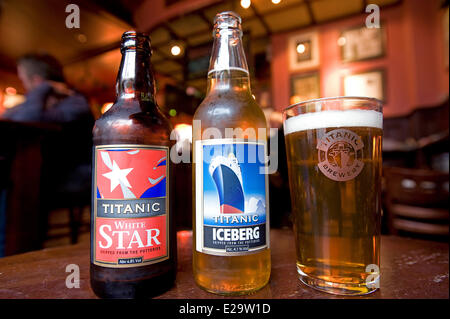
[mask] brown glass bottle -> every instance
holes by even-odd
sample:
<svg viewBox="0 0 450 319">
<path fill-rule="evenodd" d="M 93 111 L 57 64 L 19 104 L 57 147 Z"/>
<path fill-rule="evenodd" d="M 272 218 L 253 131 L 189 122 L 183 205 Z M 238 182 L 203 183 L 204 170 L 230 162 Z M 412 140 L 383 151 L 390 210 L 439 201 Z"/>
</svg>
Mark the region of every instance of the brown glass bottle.
<svg viewBox="0 0 450 319">
<path fill-rule="evenodd" d="M 112 107 L 100 118 L 96 121 L 93 131 L 94 152 L 93 163 L 93 184 L 91 218 L 91 257 L 90 278 L 92 290 L 101 298 L 138 298 L 155 296 L 170 288 L 174 284 L 176 268 L 176 235 L 173 223 L 171 187 L 172 171 L 169 155 L 172 144 L 170 140 L 171 125 L 158 107 L 155 100 L 155 87 L 150 62 L 151 50 L 149 38 L 144 34 L 131 31 L 123 33 L 121 47 L 122 58 L 116 84 L 117 98 Z"/>
</svg>

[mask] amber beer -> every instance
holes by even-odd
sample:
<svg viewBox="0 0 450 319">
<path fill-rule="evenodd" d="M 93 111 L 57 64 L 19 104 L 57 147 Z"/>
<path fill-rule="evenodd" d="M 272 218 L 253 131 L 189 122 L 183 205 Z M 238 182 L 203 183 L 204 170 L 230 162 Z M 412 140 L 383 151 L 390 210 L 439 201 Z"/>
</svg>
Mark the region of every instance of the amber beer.
<svg viewBox="0 0 450 319">
<path fill-rule="evenodd" d="M 353 98 L 337 98 L 307 102 L 288 108 L 284 113 L 284 126 L 292 204 L 298 273 L 301 281 L 317 289 L 336 294 L 363 294 L 372 292 L 378 288 L 380 257 L 381 175 L 382 118 L 381 103 L 376 99 Z"/>
<path fill-rule="evenodd" d="M 131 31 L 123 33 L 121 47 L 122 58 L 116 84 L 117 98 L 114 104 L 95 124 L 93 131 L 94 146 L 92 204 L 91 213 L 91 258 L 90 277 L 92 289 L 98 296 L 108 298 L 133 298 L 152 297 L 170 288 L 174 283 L 176 267 L 176 237 L 173 226 L 171 186 L 172 182 L 172 168 L 169 157 L 171 125 L 156 104 L 154 79 L 150 67 L 151 46 L 148 36 L 144 34 Z"/>
<path fill-rule="evenodd" d="M 265 153 L 267 136 L 265 116 L 251 95 L 249 73 L 243 49 L 242 40 L 241 18 L 235 12 L 224 12 L 216 15 L 214 22 L 214 41 L 208 75 L 208 90 L 206 98 L 198 108 L 194 116 L 193 135 L 194 158 L 193 171 L 193 187 L 195 191 L 193 210 L 193 270 L 196 283 L 202 288 L 210 292 L 227 295 L 237 295 L 250 293 L 264 287 L 269 280 L 271 267 L 269 243 L 268 177 L 264 172 L 265 163 L 259 160 Z M 259 128 L 264 130 L 264 134 L 257 134 Z M 252 152 L 255 156 L 254 161 L 250 160 Z"/>
</svg>

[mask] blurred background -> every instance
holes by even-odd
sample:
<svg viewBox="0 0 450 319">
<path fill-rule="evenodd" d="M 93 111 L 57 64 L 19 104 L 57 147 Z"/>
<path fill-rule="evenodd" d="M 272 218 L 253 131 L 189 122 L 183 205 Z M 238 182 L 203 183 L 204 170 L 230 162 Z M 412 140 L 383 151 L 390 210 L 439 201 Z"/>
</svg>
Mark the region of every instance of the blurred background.
<svg viewBox="0 0 450 319">
<path fill-rule="evenodd" d="M 282 129 L 280 111 L 291 104 L 314 98 L 347 95 L 375 96 L 385 102 L 384 112 L 383 171 L 385 181 L 383 199 L 383 233 L 400 234 L 437 240 L 448 239 L 448 182 L 449 2 L 440 0 L 105 0 L 86 1 L 45 0 L 0 0 L 0 257 L 30 250 L 77 242 L 89 239 L 90 171 L 91 130 L 94 120 L 107 110 L 115 100 L 115 81 L 121 57 L 119 46 L 122 33 L 131 29 L 149 33 L 153 49 L 152 62 L 157 85 L 157 101 L 162 110 L 184 137 L 189 138 L 193 114 L 205 95 L 207 70 L 212 43 L 213 18 L 217 12 L 233 10 L 243 18 L 244 42 L 254 97 L 263 109 L 271 127 Z M 48 118 L 44 121 L 14 119 L 9 115 L 32 95 L 26 80 L 18 67 L 30 53 L 36 56 L 51 56 L 57 60 L 63 73 L 64 86 L 51 86 L 60 100 L 68 96 L 76 99 L 70 104 L 87 105 L 90 110 L 78 113 L 74 118 Z M 271 227 L 289 227 L 290 204 L 283 139 L 280 134 L 280 166 L 278 172 L 270 176 Z M 176 168 L 177 192 L 181 206 L 176 207 L 178 229 L 190 229 L 191 225 L 191 170 L 190 164 L 179 164 Z M 380 13 L 379 28 L 366 28 L 366 22 L 375 23 L 366 8 L 371 4 L 377 5 Z M 75 3 L 79 9 L 79 27 L 67 28 L 67 20 L 74 11 L 67 7 Z"/>
</svg>

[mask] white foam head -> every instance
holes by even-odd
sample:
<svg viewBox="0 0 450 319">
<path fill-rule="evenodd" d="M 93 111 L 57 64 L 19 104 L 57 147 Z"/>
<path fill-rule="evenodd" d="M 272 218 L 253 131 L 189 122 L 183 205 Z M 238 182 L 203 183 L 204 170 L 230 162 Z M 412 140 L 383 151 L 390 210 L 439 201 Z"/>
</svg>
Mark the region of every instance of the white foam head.
<svg viewBox="0 0 450 319">
<path fill-rule="evenodd" d="M 301 114 L 287 119 L 284 123 L 284 133 L 285 135 L 299 131 L 314 129 L 333 127 L 373 127 L 382 129 L 383 121 L 382 113 L 377 111 L 371 110 L 353 109 L 351 110 L 338 111 L 333 110 Z"/>
</svg>

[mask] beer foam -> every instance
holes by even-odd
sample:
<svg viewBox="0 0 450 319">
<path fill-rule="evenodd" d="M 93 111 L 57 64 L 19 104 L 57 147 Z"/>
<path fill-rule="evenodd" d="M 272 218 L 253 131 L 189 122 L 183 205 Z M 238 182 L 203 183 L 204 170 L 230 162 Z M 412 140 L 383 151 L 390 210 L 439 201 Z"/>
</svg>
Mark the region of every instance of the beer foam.
<svg viewBox="0 0 450 319">
<path fill-rule="evenodd" d="M 382 129 L 383 121 L 382 113 L 372 110 L 352 109 L 354 110 L 337 111 L 333 110 L 300 114 L 294 117 L 287 119 L 284 123 L 284 133 L 285 135 L 299 131 L 323 128 L 333 127 L 370 127 Z"/>
</svg>

